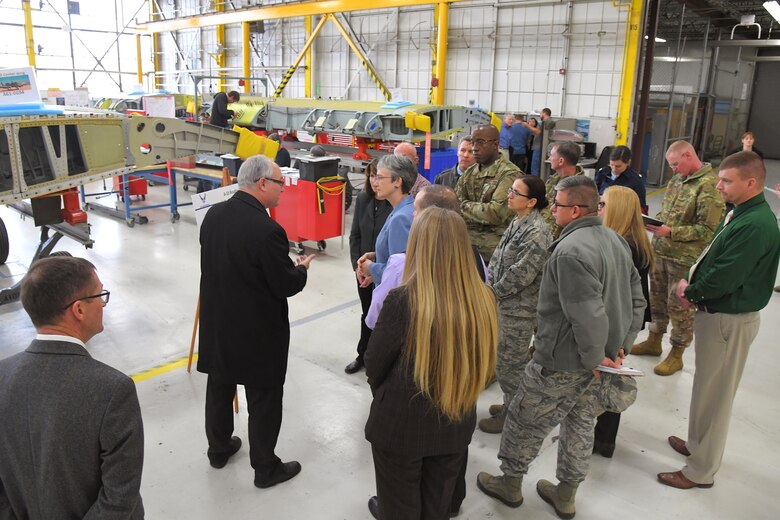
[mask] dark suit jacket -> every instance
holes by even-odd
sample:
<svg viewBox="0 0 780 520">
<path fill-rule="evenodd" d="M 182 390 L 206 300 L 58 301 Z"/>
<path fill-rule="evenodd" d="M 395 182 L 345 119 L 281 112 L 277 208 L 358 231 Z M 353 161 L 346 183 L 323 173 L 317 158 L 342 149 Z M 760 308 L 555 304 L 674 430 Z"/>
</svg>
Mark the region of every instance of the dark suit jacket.
<svg viewBox="0 0 780 520">
<path fill-rule="evenodd" d="M 378 200 L 364 190 L 359 193 L 356 199 L 355 208 L 349 240 L 350 244 L 350 253 L 353 271 L 356 267 L 357 261 L 364 253 L 374 251 L 376 247 L 376 241 L 380 231 L 392 210 L 392 206 L 387 200 Z"/>
<path fill-rule="evenodd" d="M 457 173 L 457 162 L 456 165 L 451 168 L 445 170 L 438 174 L 434 180 L 434 184 L 441 184 L 449 187 L 454 189 L 460 177 Z"/>
<path fill-rule="evenodd" d="M 290 167 L 291 163 L 291 157 L 289 151 L 284 148 L 281 143 L 279 143 L 280 147 L 277 152 L 275 160 L 276 164 L 280 167 Z"/>
<path fill-rule="evenodd" d="M 372 333 L 364 359 L 368 380 L 374 396 L 365 430 L 366 439 L 379 449 L 411 457 L 418 457 L 460 453 L 469 445 L 476 423 L 476 407 L 460 422 L 456 424 L 440 414 L 430 400 L 421 395 L 414 381 L 412 368 L 404 360 L 404 347 L 410 319 L 408 297 L 404 286 L 389 291 L 382 308 L 376 327 Z"/>
<path fill-rule="evenodd" d="M 143 464 L 143 428 L 140 409 L 134 384 L 127 376 L 92 358 L 82 346 L 69 342 L 35 340 L 25 351 L 0 361 L 0 518 L 37 519 L 143 519 L 144 511 L 139 491 Z"/>
<path fill-rule="evenodd" d="M 228 200 L 210 208 L 203 221 L 200 232 L 201 254 L 201 302 L 198 370 L 238 384 L 259 387 L 283 386 L 285 379 L 290 335 L 287 298 L 300 292 L 306 284 L 307 272 L 305 266 L 295 266 L 289 256 L 289 244 L 284 229 L 271 218 L 258 200 L 243 191 L 239 191 Z"/>
<path fill-rule="evenodd" d="M 226 93 L 220 92 L 214 96 L 211 109 L 210 124 L 222 127 L 229 127 L 228 120 L 229 119 L 234 116 L 234 112 L 228 109 L 228 99 Z"/>
</svg>

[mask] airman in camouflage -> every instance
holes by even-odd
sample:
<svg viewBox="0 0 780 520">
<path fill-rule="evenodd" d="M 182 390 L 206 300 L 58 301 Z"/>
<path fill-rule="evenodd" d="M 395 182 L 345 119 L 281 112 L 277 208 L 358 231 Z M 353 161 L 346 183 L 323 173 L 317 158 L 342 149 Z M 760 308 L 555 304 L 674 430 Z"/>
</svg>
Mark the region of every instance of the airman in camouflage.
<svg viewBox="0 0 780 520">
<path fill-rule="evenodd" d="M 683 309 L 674 293 L 678 281 L 687 275 L 688 270 L 709 242 L 724 213 L 725 203 L 716 188 L 717 180 L 710 164 L 701 162 L 692 146 L 684 141 L 677 141 L 671 145 L 665 157 L 675 174 L 668 183 L 662 207 L 656 218 L 665 224 L 661 226 L 646 226 L 654 236 L 652 243 L 657 258 L 650 274 L 650 302 L 652 319 L 647 340 L 634 346 L 631 353 L 639 355 L 660 355 L 662 351 L 662 339 L 670 320 L 672 325 L 670 341 L 672 349 L 665 360 L 655 367 L 654 372 L 659 375 L 669 375 L 683 369 L 683 351 L 692 343 L 695 308 Z"/>
<path fill-rule="evenodd" d="M 522 195 L 509 194 L 510 207 L 514 204 L 521 208 L 504 233 L 488 265 L 490 283 L 497 297 L 499 314 L 499 331 L 496 376 L 503 393 L 503 405 L 493 408 L 499 412 L 479 422 L 480 429 L 489 433 L 501 433 L 509 404 L 516 393 L 526 365 L 531 360 L 530 342 L 535 331 L 538 294 L 544 265 L 548 257 L 552 238 L 545 222 L 536 206 L 529 208 L 530 204 L 539 204 L 532 195 L 533 191 L 528 184 L 535 184 L 540 197 L 543 192 L 543 182 L 537 178 L 525 177 L 514 182 L 513 187 Z M 542 206 L 546 205 L 546 201 L 542 201 Z"/>
<path fill-rule="evenodd" d="M 494 125 L 484 125 L 476 128 L 472 134 L 472 142 L 476 163 L 465 171 L 454 189 L 461 203 L 462 214 L 467 224 L 469 235 L 473 244 L 477 247 L 484 260 L 488 261 L 512 217 L 512 213 L 506 206 L 507 192 L 516 177 L 524 174 L 517 167 L 499 154 L 498 143 L 499 132 Z"/>
<path fill-rule="evenodd" d="M 537 308 L 538 330 L 534 342 L 533 359 L 527 365 L 518 389 L 508 409 L 498 456 L 503 474 L 496 477 L 485 472 L 478 474 L 477 485 L 481 491 L 515 508 L 523 503 L 522 480 L 551 430 L 560 423 L 557 472 L 558 486 L 542 479 L 537 484 L 537 490 L 562 518 L 574 518 L 576 490 L 586 476 L 593 445 L 593 425 L 595 418 L 605 410 L 594 370 L 599 364 L 617 368 L 621 350 L 628 350 L 641 326 L 645 305 L 639 276 L 633 264 L 628 246 L 615 232 L 605 228 L 597 215 L 598 191 L 594 181 L 584 176 L 569 176 L 557 185 L 555 213 L 557 224 L 563 228 L 561 236 L 551 247 L 551 254 L 544 267 Z"/>
<path fill-rule="evenodd" d="M 551 233 L 554 240 L 558 238 L 562 229 L 556 224 L 555 219 L 551 211 L 551 206 L 554 200 L 555 192 L 555 187 L 561 179 L 567 177 L 575 175 L 584 175 L 584 171 L 582 167 L 577 164 L 581 155 L 581 151 L 578 145 L 572 142 L 559 142 L 554 144 L 551 150 L 550 157 L 551 168 L 556 172 L 546 180 L 546 193 L 548 202 L 550 206 L 543 211 L 542 214 L 549 227 Z"/>
</svg>

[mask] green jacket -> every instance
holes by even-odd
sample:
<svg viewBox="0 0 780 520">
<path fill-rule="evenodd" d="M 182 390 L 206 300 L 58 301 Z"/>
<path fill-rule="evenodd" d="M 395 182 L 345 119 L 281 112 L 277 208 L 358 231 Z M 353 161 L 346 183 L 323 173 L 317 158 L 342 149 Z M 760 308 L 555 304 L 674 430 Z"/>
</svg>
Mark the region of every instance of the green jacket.
<svg viewBox="0 0 780 520">
<path fill-rule="evenodd" d="M 780 256 L 780 231 L 771 209 L 765 199 L 764 194 L 760 194 L 735 207 L 732 219 L 719 236 L 713 241 L 712 246 L 695 271 L 691 284 L 685 289 L 685 296 L 692 302 L 705 305 L 710 309 L 725 313 L 742 313 L 759 311 L 766 306 L 772 294 Z M 716 236 L 723 226 L 722 222 L 715 232 Z"/>
<path fill-rule="evenodd" d="M 553 239 L 557 239 L 561 232 L 561 228 L 556 224 L 554 216 L 551 211 L 551 209 L 555 195 L 555 187 L 562 178 L 557 172 L 547 179 L 545 183 L 546 187 L 546 196 L 548 203 L 548 207 L 542 210 L 542 215 L 548 226 Z M 579 165 L 577 165 L 574 175 L 585 175 L 583 168 Z"/>
<path fill-rule="evenodd" d="M 458 180 L 455 191 L 460 201 L 463 217 L 466 222 L 472 242 L 476 245 L 485 260 L 489 261 L 496 246 L 513 215 L 507 206 L 507 192 L 521 172 L 515 165 L 499 155 L 496 161 L 484 169 L 478 163 L 469 167 Z"/>
<path fill-rule="evenodd" d="M 671 228 L 671 237 L 654 237 L 652 243 L 656 255 L 686 265 L 692 265 L 709 242 L 718 223 L 723 218 L 725 203 L 716 188 L 717 180 L 709 163 L 704 163 L 701 169 L 689 176 L 674 175 L 669 182 L 662 206 L 657 218 Z"/>
</svg>

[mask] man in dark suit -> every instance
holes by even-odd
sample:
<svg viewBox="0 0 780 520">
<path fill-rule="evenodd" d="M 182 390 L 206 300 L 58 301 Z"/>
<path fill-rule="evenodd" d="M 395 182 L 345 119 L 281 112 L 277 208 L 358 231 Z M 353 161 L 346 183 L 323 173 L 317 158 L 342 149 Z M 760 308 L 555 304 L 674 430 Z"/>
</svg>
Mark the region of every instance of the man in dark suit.
<svg viewBox="0 0 780 520">
<path fill-rule="evenodd" d="M 255 486 L 265 488 L 289 480 L 300 472 L 302 466 L 296 461 L 284 463 L 274 453 L 281 425 L 283 386 L 285 381 L 290 336 L 287 299 L 301 291 L 306 284 L 308 267 L 314 255 L 299 257 L 294 263 L 289 257 L 289 246 L 285 230 L 265 211 L 278 205 L 284 182 L 279 166 L 264 156 L 253 156 L 243 163 L 238 174 L 239 191 L 227 201 L 216 205 L 208 211 L 201 227 L 201 313 L 198 371 L 208 374 L 206 401 L 206 432 L 209 445 L 208 457 L 213 468 L 222 468 L 241 445 L 241 440 L 233 435 L 232 399 L 238 383 L 245 386 L 249 418 L 250 462 L 255 471 Z"/>
<path fill-rule="evenodd" d="M 84 344 L 103 330 L 103 308 L 108 302 L 110 293 L 104 289 L 91 263 L 84 259 L 58 256 L 35 261 L 21 283 L 21 300 L 38 333 L 27 349 L 0 362 L 0 518 L 26 518 L 144 519 L 144 509 L 139 491 L 143 464 L 143 426 L 135 386 L 129 377 L 92 358 Z"/>
</svg>

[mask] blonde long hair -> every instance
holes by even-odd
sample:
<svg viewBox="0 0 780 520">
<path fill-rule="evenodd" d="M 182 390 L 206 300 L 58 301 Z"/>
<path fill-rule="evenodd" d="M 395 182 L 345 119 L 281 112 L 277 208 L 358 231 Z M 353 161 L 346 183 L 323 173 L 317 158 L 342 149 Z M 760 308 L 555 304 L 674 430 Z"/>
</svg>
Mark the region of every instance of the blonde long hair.
<svg viewBox="0 0 780 520">
<path fill-rule="evenodd" d="M 472 409 L 495 369 L 498 332 L 496 302 L 493 292 L 479 277 L 470 239 L 463 218 L 454 211 L 431 206 L 416 216 L 410 231 L 403 281 L 408 293 L 411 317 L 405 348 L 405 361 L 413 364 L 414 379 L 418 388 L 449 420 L 460 421 Z"/>
<path fill-rule="evenodd" d="M 604 224 L 615 231 L 636 248 L 640 258 L 640 263 L 642 267 L 652 268 L 654 261 L 654 254 L 643 223 L 639 198 L 633 190 L 623 186 L 611 186 L 604 193 L 607 199 L 605 209 Z"/>
</svg>

